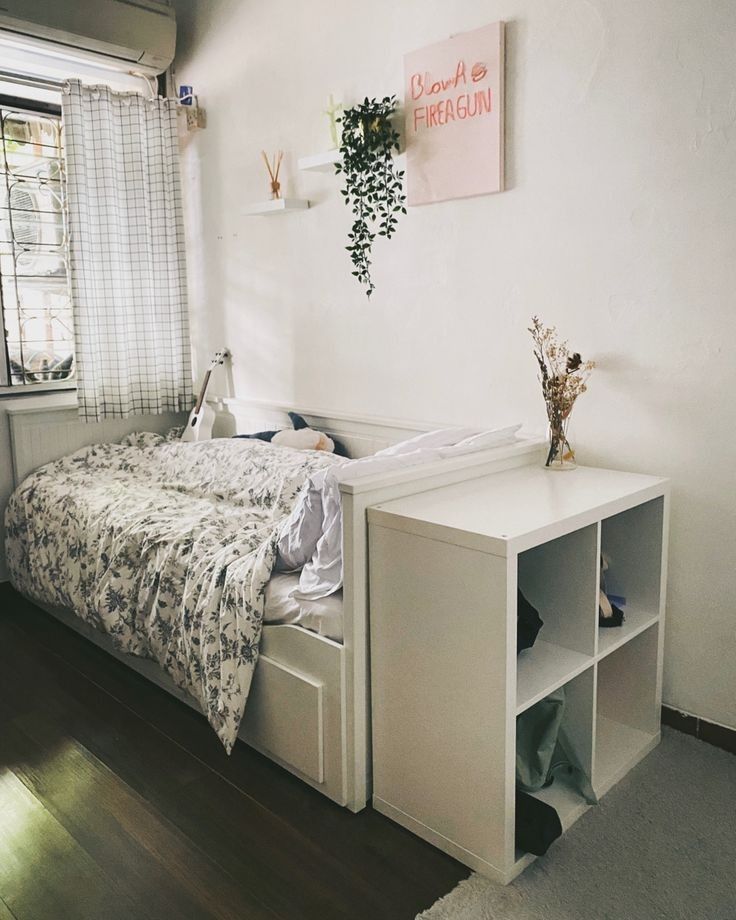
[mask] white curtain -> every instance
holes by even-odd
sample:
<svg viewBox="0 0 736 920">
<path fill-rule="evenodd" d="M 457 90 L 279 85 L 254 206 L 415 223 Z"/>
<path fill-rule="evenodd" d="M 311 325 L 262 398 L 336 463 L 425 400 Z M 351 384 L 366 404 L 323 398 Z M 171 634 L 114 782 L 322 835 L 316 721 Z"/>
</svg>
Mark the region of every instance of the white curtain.
<svg viewBox="0 0 736 920">
<path fill-rule="evenodd" d="M 192 400 L 191 364 L 186 291 L 184 237 L 175 104 L 162 99 L 149 100 L 138 94 L 120 94 L 102 86 L 90 87 L 71 80 L 61 97 L 67 179 L 70 269 L 74 316 L 79 415 L 89 421 L 140 414 L 189 410 Z"/>
</svg>

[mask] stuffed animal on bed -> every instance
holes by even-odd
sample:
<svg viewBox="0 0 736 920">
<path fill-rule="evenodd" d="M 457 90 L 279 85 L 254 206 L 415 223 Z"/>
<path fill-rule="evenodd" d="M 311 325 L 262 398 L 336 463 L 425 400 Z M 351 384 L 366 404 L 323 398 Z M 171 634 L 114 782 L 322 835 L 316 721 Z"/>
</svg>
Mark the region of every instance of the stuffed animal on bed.
<svg viewBox="0 0 736 920">
<path fill-rule="evenodd" d="M 334 452 L 335 444 L 326 434 L 307 427 L 296 430 L 285 429 L 277 432 L 271 439 L 271 443 L 275 445 L 307 450 L 318 450 L 330 452 Z"/>
<path fill-rule="evenodd" d="M 233 437 L 242 438 L 257 439 L 270 442 L 276 445 L 306 450 L 321 450 L 334 453 L 339 456 L 347 457 L 348 455 L 344 445 L 321 432 L 311 429 L 305 419 L 297 413 L 289 412 L 288 414 L 293 426 L 293 429 L 286 429 L 258 432 L 250 434 L 237 435 Z"/>
</svg>

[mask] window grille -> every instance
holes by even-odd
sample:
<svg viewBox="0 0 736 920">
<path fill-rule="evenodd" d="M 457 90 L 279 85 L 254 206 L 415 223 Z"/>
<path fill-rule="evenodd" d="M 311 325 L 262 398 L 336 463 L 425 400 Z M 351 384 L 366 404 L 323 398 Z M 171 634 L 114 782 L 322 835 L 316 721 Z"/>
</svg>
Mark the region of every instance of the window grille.
<svg viewBox="0 0 736 920">
<path fill-rule="evenodd" d="M 0 102 L 0 302 L 4 332 L 4 355 L 0 357 L 0 386 L 26 387 L 36 384 L 51 384 L 71 378 L 74 372 L 73 323 L 68 274 L 67 234 L 60 113 L 6 105 Z"/>
</svg>

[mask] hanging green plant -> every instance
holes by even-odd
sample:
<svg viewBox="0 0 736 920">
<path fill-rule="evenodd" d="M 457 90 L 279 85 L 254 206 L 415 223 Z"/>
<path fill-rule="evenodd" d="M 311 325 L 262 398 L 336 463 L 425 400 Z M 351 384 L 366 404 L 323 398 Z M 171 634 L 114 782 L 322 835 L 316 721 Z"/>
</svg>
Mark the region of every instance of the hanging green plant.
<svg viewBox="0 0 736 920">
<path fill-rule="evenodd" d="M 372 245 L 376 235 L 391 238 L 396 228 L 399 213 L 406 213 L 403 185 L 404 172 L 395 168 L 392 154 L 400 149 L 398 132 L 393 127 L 392 118 L 396 113 L 397 100 L 394 95 L 380 100 L 365 98 L 363 102 L 344 111 L 340 121 L 342 125 L 341 160 L 336 166 L 336 172 L 345 176 L 345 186 L 342 192 L 345 202 L 352 210 L 355 219 L 348 237 L 351 243 L 346 247 L 354 266 L 353 274 L 361 284 L 366 284 L 366 293 L 369 298 L 374 290 L 371 274 Z"/>
</svg>

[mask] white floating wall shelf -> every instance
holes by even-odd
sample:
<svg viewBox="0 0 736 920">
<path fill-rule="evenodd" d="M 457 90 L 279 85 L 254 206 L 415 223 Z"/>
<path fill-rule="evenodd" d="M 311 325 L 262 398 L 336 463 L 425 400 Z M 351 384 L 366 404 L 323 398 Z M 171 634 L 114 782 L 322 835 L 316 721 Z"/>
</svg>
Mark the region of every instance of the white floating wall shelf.
<svg viewBox="0 0 736 920">
<path fill-rule="evenodd" d="M 254 203 L 246 207 L 245 212 L 246 216 L 268 216 L 285 212 L 303 210 L 309 208 L 310 203 L 307 199 L 284 198 Z"/>
<path fill-rule="evenodd" d="M 299 158 L 297 167 L 301 170 L 329 172 L 334 173 L 334 166 L 342 159 L 338 148 L 326 152 Z"/>
</svg>

